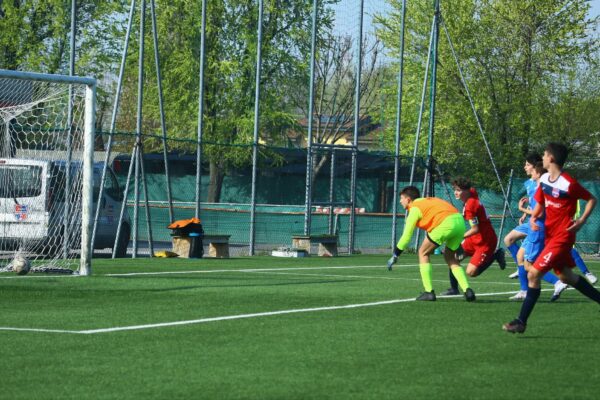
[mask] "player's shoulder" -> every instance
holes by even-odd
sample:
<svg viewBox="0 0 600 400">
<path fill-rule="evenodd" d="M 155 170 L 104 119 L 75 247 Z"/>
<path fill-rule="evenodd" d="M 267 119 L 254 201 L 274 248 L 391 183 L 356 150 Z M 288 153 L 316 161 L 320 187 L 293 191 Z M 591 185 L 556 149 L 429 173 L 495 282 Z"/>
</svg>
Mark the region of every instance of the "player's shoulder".
<svg viewBox="0 0 600 400">
<path fill-rule="evenodd" d="M 479 207 L 480 205 L 480 203 L 479 198 L 475 197 L 470 197 L 466 200 L 465 204 L 465 208 L 470 209 L 475 209 Z"/>
<path fill-rule="evenodd" d="M 567 172 L 563 171 L 561 174 L 559 179 L 561 178 L 570 183 L 578 182 L 576 178 L 571 175 Z"/>
<path fill-rule="evenodd" d="M 544 185 L 548 185 L 556 187 L 561 187 L 570 185 L 570 184 L 578 182 L 577 179 L 572 176 L 568 173 L 563 170 L 556 179 L 552 180 L 549 172 L 544 173 L 540 178 L 540 183 Z"/>
</svg>

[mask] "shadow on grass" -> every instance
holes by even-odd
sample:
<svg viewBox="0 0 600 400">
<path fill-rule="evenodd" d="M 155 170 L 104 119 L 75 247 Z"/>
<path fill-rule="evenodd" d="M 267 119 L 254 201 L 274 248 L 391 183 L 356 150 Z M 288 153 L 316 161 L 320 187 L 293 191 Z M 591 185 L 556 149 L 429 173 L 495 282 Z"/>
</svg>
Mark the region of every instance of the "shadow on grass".
<svg viewBox="0 0 600 400">
<path fill-rule="evenodd" d="M 210 285 L 194 285 L 156 289 L 127 289 L 127 291 L 152 292 L 164 292 L 186 290 L 202 289 L 221 288 L 230 288 L 253 287 L 266 287 L 289 286 L 309 285 L 320 284 L 333 284 L 351 282 L 354 280 L 312 280 L 310 281 L 280 282 L 274 283 L 232 284 Z M 219 278 L 211 277 L 212 280 L 223 280 L 223 278 Z M 120 279 L 128 277 L 116 277 Z M 202 280 L 208 280 L 204 276 Z"/>
</svg>

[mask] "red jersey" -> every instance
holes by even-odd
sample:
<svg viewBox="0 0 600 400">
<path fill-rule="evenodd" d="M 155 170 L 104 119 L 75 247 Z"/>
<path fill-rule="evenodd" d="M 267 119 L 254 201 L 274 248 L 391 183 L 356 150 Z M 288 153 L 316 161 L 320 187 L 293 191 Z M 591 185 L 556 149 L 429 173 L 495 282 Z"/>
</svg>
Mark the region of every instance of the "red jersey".
<svg viewBox="0 0 600 400">
<path fill-rule="evenodd" d="M 479 232 L 467 238 L 474 246 L 484 245 L 495 248 L 497 241 L 497 237 L 493 228 L 490 220 L 484 207 L 479 200 L 478 194 L 474 188 L 470 188 L 471 197 L 468 198 L 464 205 L 463 212 L 463 217 L 468 221 L 470 226 L 479 225 Z"/>
<path fill-rule="evenodd" d="M 550 174 L 545 172 L 540 179 L 540 184 L 534 196 L 535 200 L 545 206 L 545 224 L 546 244 L 550 239 L 572 244 L 575 244 L 575 233 L 566 230 L 571 225 L 577 209 L 577 200 L 582 199 L 587 201 L 591 198 L 591 194 L 579 184 L 577 180 L 563 171 L 555 181 L 550 181 Z"/>
</svg>

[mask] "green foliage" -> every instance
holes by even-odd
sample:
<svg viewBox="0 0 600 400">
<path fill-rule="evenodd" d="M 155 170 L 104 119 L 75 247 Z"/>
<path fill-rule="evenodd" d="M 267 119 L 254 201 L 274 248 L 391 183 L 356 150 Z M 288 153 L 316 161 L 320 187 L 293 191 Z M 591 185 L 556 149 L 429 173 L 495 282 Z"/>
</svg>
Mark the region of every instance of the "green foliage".
<svg viewBox="0 0 600 400">
<path fill-rule="evenodd" d="M 506 0 L 467 0 L 451 4 L 442 1 L 442 18 L 447 28 L 496 163 L 505 177 L 511 168 L 520 166 L 525 153 L 540 148 L 547 140 L 560 139 L 574 147 L 583 140 L 589 148 L 598 145 L 600 110 L 592 106 L 598 97 L 590 78 L 585 79 L 585 70 L 591 68 L 597 71 L 598 55 L 598 40 L 592 32 L 599 20 L 587 17 L 589 3 L 582 0 L 531 0 L 515 2 Z M 451 170 L 470 172 L 475 180 L 481 183 L 494 181 L 492 169 L 457 69 L 443 26 L 440 30 L 434 156 Z M 404 102 L 403 107 L 402 154 L 412 154 L 430 29 L 433 13 L 431 1 L 423 0 L 409 3 L 407 11 Z M 397 49 L 394 56 L 398 57 L 401 1 L 393 0 L 394 13 L 379 17 L 379 32 L 387 47 Z M 422 134 L 421 155 L 426 152 L 426 135 Z M 426 104 L 423 131 L 427 130 L 428 108 Z M 389 104 L 387 113 L 391 116 L 395 111 L 395 104 Z M 390 130 L 389 134 L 391 149 L 393 134 Z M 395 88 L 390 85 L 388 90 L 394 94 Z"/>
<path fill-rule="evenodd" d="M 14 70 L 69 74 L 71 10 L 71 0 L 44 0 L 40 1 L 0 1 L 0 68 Z M 97 121 L 102 125 L 105 115 L 111 111 L 110 102 L 110 85 L 103 84 L 103 79 L 112 76 L 120 52 L 123 33 L 124 8 L 127 0 L 84 0 L 77 2 L 77 20 L 75 70 L 76 75 L 95 76 L 100 83 L 98 93 L 98 110 Z"/>
</svg>

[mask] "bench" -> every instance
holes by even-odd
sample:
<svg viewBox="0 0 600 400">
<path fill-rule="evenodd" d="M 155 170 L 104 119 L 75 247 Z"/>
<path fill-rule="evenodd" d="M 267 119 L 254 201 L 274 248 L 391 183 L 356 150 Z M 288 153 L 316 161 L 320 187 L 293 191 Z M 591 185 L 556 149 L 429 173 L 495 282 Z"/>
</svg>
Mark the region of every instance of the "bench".
<svg viewBox="0 0 600 400">
<path fill-rule="evenodd" d="M 216 258 L 229 258 L 229 239 L 231 235 L 210 235 L 204 234 L 202 238 L 203 244 L 204 245 L 208 244 L 208 256 Z M 191 249 L 193 242 L 193 237 L 182 236 L 184 237 L 174 236 L 172 241 L 173 245 L 173 252 L 184 258 L 190 258 L 190 253 L 194 253 Z"/>
<path fill-rule="evenodd" d="M 220 258 L 229 258 L 229 240 L 231 235 L 223 235 L 217 234 L 213 235 L 205 234 L 203 238 L 204 244 L 208 243 L 209 252 L 208 253 L 209 257 Z"/>
<path fill-rule="evenodd" d="M 311 254 L 311 243 L 318 243 L 318 256 L 326 256 L 333 257 L 338 255 L 337 245 L 338 241 L 338 236 L 325 234 L 326 235 L 292 235 L 292 248 L 303 249 L 309 254 Z"/>
</svg>

